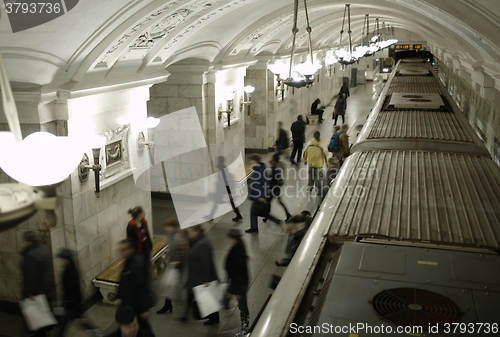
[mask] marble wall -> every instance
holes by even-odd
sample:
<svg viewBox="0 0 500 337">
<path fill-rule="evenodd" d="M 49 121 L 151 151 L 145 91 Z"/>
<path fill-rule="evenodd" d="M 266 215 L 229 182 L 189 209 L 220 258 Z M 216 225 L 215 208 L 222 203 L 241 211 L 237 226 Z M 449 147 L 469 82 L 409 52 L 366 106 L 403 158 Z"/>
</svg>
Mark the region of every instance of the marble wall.
<svg viewBox="0 0 500 337">
<path fill-rule="evenodd" d="M 268 116 L 274 112 L 274 75 L 267 70 L 267 63 L 250 67 L 246 70 L 245 85 L 250 85 L 255 87 L 255 91 L 251 94 L 251 103 L 250 108 L 246 107 L 245 122 L 245 148 L 251 150 L 266 150 L 273 144 L 270 144 L 267 136 L 268 130 Z M 250 109 L 250 113 L 248 115 L 248 109 Z"/>
<path fill-rule="evenodd" d="M 94 175 L 90 174 L 89 181 L 82 182 L 79 178 L 76 170 L 56 189 L 61 198 L 61 204 L 55 211 L 55 222 L 50 213 L 39 211 L 32 217 L 11 230 L 0 233 L 0 301 L 18 302 L 20 295 L 22 276 L 18 267 L 23 257 L 19 254 L 23 251 L 22 236 L 24 231 L 31 230 L 36 231 L 42 242 L 48 245 L 54 257 L 62 246 L 72 249 L 77 253 L 77 262 L 81 278 L 81 283 L 84 300 L 97 292 L 91 281 L 104 270 L 117 260 L 116 242 L 126 237 L 125 227 L 130 217 L 126 212 L 130 208 L 139 205 L 146 209 L 146 218 L 151 224 L 152 218 L 151 196 L 149 191 L 143 191 L 137 188 L 132 173 L 130 167 L 101 181 L 101 191 L 98 198 L 94 190 Z M 22 124 L 23 136 L 42 129 L 59 134 L 69 131 L 70 135 L 83 131 L 101 135 L 124 124 L 124 120 L 131 125 L 128 137 L 129 148 L 124 148 L 130 160 L 137 156 L 137 134 L 143 127 L 140 121 L 146 120 L 146 104 L 149 97 L 149 86 L 142 87 L 98 94 L 82 97 L 58 100 L 52 107 L 59 109 L 64 105 L 70 121 L 45 121 L 42 125 L 33 123 Z M 54 258 L 54 266 L 58 295 L 61 296 L 61 269 Z M 0 171 L 0 183 L 13 181 Z M 1 124 L 2 129 L 7 129 L 7 125 Z M 91 148 L 87 152 L 92 159 Z"/>
<path fill-rule="evenodd" d="M 122 169 L 113 175 L 101 180 L 99 198 L 94 191 L 95 186 L 94 175 L 91 170 L 88 181 L 81 181 L 76 171 L 71 174 L 69 189 L 63 189 L 64 231 L 59 234 L 64 236 L 67 247 L 76 251 L 84 298 L 91 296 L 96 290 L 91 281 L 118 259 L 116 243 L 126 237 L 126 224 L 130 218 L 127 209 L 137 206 L 143 206 L 152 233 L 152 211 L 150 191 L 143 191 L 136 186 L 131 167 L 124 161 Z M 147 101 L 149 97 L 149 86 L 121 90 L 68 100 L 70 135 L 84 128 L 95 134 L 101 135 L 118 128 L 124 124 L 130 125 L 130 129 L 123 141 L 129 144 L 123 148 L 122 157 L 126 157 L 133 163 L 138 162 L 137 143 L 137 134 L 145 128 Z M 92 164 L 92 153 L 89 148 L 88 155 Z M 103 150 L 101 150 L 101 164 L 104 160 Z"/>
<path fill-rule="evenodd" d="M 495 104 L 494 99 L 499 97 L 498 92 L 493 86 L 493 80 L 481 69 L 471 75 L 467 76 L 463 74 L 463 69 L 454 69 L 453 62 L 449 62 L 450 68 L 443 61 L 436 58 L 435 62 L 439 64 L 439 76 L 456 103 L 466 116 L 469 122 L 479 137 L 490 152 L 493 159 L 500 166 L 500 130 L 497 125 L 500 125 L 500 111 L 499 104 Z"/>
</svg>

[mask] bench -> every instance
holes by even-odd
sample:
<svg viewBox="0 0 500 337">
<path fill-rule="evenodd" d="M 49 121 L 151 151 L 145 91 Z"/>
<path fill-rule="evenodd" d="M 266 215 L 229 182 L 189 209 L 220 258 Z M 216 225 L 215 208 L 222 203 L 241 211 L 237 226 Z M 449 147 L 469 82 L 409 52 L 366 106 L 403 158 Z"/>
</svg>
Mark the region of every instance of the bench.
<svg viewBox="0 0 500 337">
<path fill-rule="evenodd" d="M 116 298 L 122 271 L 125 263 L 125 259 L 121 258 L 113 264 L 95 278 L 92 281 L 96 288 L 98 288 L 103 297 L 103 303 L 118 305 L 120 301 Z M 153 239 L 153 245 L 150 272 L 154 278 L 160 271 L 164 269 L 165 265 L 164 253 L 167 247 L 167 243 L 165 240 Z"/>
<path fill-rule="evenodd" d="M 306 117 L 309 121 L 310 124 L 318 124 L 319 116 L 320 115 L 316 115 L 308 114 Z"/>
</svg>

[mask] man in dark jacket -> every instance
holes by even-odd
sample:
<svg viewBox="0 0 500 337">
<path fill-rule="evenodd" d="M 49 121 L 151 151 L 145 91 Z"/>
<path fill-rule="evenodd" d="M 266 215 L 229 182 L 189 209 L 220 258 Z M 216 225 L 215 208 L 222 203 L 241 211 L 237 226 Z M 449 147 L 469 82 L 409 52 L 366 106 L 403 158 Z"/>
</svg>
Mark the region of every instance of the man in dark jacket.
<svg viewBox="0 0 500 337">
<path fill-rule="evenodd" d="M 125 260 L 125 262 L 120 281 L 118 293 L 122 300 L 122 305 L 130 305 L 138 315 L 139 326 L 145 330 L 152 331 L 150 324 L 147 320 L 150 314 L 148 310 L 154 305 L 151 292 L 148 284 L 146 272 L 145 272 L 142 258 L 136 256 L 132 243 L 128 240 L 123 240 L 119 242 L 119 250 L 121 255 Z"/>
<path fill-rule="evenodd" d="M 118 330 L 115 332 L 106 337 L 156 337 L 152 332 L 139 328 L 138 321 L 134 310 L 131 306 L 123 305 L 118 308 L 115 315 L 115 319 L 118 324 Z"/>
<path fill-rule="evenodd" d="M 281 259 L 276 261 L 276 266 L 288 266 L 293 257 L 297 250 L 308 229 L 304 221 L 304 217 L 301 215 L 295 215 L 287 224 L 287 231 L 289 235 L 285 252 L 286 255 Z"/>
<path fill-rule="evenodd" d="M 278 122 L 277 124 L 278 128 L 278 138 L 276 141 L 276 151 L 279 155 L 280 154 L 289 147 L 288 137 L 286 132 L 282 127 L 282 122 Z"/>
<path fill-rule="evenodd" d="M 305 142 L 305 123 L 303 120 L 303 116 L 299 115 L 297 119 L 291 126 L 291 130 L 294 148 L 293 148 L 290 159 L 290 162 L 295 165 L 300 162 L 302 155 L 303 146 Z M 295 157 L 297 154 L 297 160 L 295 163 Z"/>
<path fill-rule="evenodd" d="M 22 277 L 23 277 L 22 290 L 22 299 L 30 298 L 32 299 L 36 296 L 42 294 L 46 296 L 49 303 L 54 299 L 55 290 L 54 281 L 54 277 L 51 252 L 47 246 L 38 241 L 36 234 L 32 231 L 26 231 L 23 235 L 23 239 L 25 248 L 22 254 L 23 258 L 21 265 Z M 34 336 L 46 336 L 47 328 L 43 328 L 37 331 L 36 331 Z"/>
<path fill-rule="evenodd" d="M 241 331 L 237 333 L 234 337 L 241 337 L 247 335 L 249 327 L 249 311 L 247 303 L 247 295 L 249 279 L 247 264 L 247 256 L 245 246 L 241 238 L 241 234 L 239 230 L 235 228 L 231 228 L 227 233 L 228 241 L 231 247 L 227 256 L 225 264 L 229 286 L 227 293 L 223 301 L 225 308 L 229 310 L 229 302 L 232 297 L 236 297 L 240 311 L 241 327 Z"/>
<path fill-rule="evenodd" d="M 345 81 L 344 80 L 343 84 L 340 89 L 339 93 L 343 93 L 344 94 L 346 99 L 350 96 L 349 87 L 347 86 L 347 82 Z"/>
<path fill-rule="evenodd" d="M 263 203 L 269 203 L 269 195 L 270 179 L 267 173 L 265 164 L 261 162 L 261 159 L 259 155 L 255 154 L 250 159 L 252 165 L 253 171 L 252 175 L 250 179 L 250 193 L 249 197 L 252 202 L 250 219 L 251 227 L 244 232 L 249 233 L 258 233 L 258 217 L 255 213 L 254 210 L 258 202 Z M 278 224 L 281 224 L 281 221 L 270 214 L 267 214 L 267 218 L 272 221 Z"/>
<path fill-rule="evenodd" d="M 207 286 L 211 282 L 218 279 L 213 261 L 212 246 L 209 239 L 205 235 L 201 225 L 196 225 L 188 228 L 188 234 L 190 239 L 189 243 L 188 258 L 188 279 L 187 281 L 188 299 L 187 311 L 185 316 L 180 319 L 184 322 L 187 318 L 187 314 L 191 306 L 194 299 L 193 287 L 194 287 L 204 284 Z M 219 313 L 215 312 L 207 316 L 208 320 L 204 322 L 204 325 L 211 325 L 219 323 Z"/>
<path fill-rule="evenodd" d="M 82 304 L 82 299 L 80 287 L 80 277 L 74 261 L 72 251 L 66 248 L 62 248 L 56 256 L 63 268 L 62 284 L 63 286 L 63 295 L 64 315 L 59 323 L 57 337 L 63 337 L 66 327 L 72 320 L 76 320 L 80 324 L 87 330 L 97 337 L 103 337 L 102 333 L 93 325 L 87 319 L 82 316 L 83 312 L 81 302 Z"/>
<path fill-rule="evenodd" d="M 312 103 L 311 108 L 311 114 L 314 115 L 318 115 L 319 117 L 319 118 L 318 122 L 321 123 L 323 122 L 323 117 L 324 110 L 320 109 L 318 109 L 318 107 L 321 102 L 319 98 L 318 98 Z"/>
</svg>

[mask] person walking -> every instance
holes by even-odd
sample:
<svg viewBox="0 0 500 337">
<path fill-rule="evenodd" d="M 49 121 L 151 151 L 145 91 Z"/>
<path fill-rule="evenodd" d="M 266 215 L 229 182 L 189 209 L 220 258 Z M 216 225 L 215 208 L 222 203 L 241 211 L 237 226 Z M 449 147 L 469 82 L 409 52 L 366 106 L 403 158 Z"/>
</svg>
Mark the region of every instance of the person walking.
<svg viewBox="0 0 500 337">
<path fill-rule="evenodd" d="M 304 156 L 304 163 L 309 165 L 308 174 L 309 177 L 308 182 L 308 189 L 311 193 L 315 185 L 319 194 L 321 192 L 321 183 L 323 179 L 323 167 L 327 160 L 327 150 L 326 146 L 320 139 L 320 131 L 315 131 L 313 135 L 314 138 L 307 144 Z"/>
<path fill-rule="evenodd" d="M 52 262 L 52 255 L 48 247 L 39 241 L 36 235 L 33 231 L 27 231 L 23 233 L 23 243 L 25 248 L 22 253 L 23 258 L 21 263 L 22 283 L 22 299 L 32 298 L 38 295 L 45 295 L 49 304 L 54 300 L 55 292 L 54 276 Z M 46 327 L 36 331 L 34 336 L 39 337 L 43 337 L 47 336 L 47 332 L 52 327 Z"/>
<path fill-rule="evenodd" d="M 233 228 L 227 232 L 228 242 L 231 247 L 225 261 L 225 268 L 227 275 L 229 287 L 223 301 L 224 306 L 227 310 L 231 298 L 236 298 L 238 303 L 238 307 L 240 311 L 241 329 L 235 336 L 236 337 L 246 336 L 248 334 L 249 324 L 249 311 L 247 303 L 247 294 L 249 281 L 249 277 L 247 264 L 248 256 L 247 257 L 245 246 L 241 238 L 241 234 L 239 229 Z"/>
<path fill-rule="evenodd" d="M 323 117 L 324 110 L 320 109 L 318 109 L 318 107 L 321 102 L 319 98 L 318 98 L 312 103 L 311 108 L 311 114 L 314 115 L 318 115 L 319 117 L 319 121 L 317 122 L 322 123 L 323 121 Z"/>
<path fill-rule="evenodd" d="M 121 305 L 117 310 L 115 314 L 115 319 L 118 324 L 118 330 L 106 336 L 107 337 L 156 337 L 152 332 L 143 329 L 139 327 L 138 320 L 135 312 L 132 306 L 125 305 Z"/>
<path fill-rule="evenodd" d="M 184 316 L 179 319 L 186 322 L 188 313 L 194 300 L 194 295 L 193 288 L 203 284 L 207 286 L 211 282 L 218 279 L 213 261 L 212 245 L 207 236 L 205 236 L 204 231 L 201 225 L 196 225 L 188 228 L 189 244 L 189 249 L 187 254 L 188 258 L 188 277 L 186 285 L 188 292 L 188 298 L 186 311 Z M 204 322 L 204 325 L 211 325 L 219 323 L 219 313 L 215 312 L 207 316 L 208 320 Z"/>
<path fill-rule="evenodd" d="M 337 137 L 338 140 L 334 142 L 334 147 L 330 146 L 332 154 L 340 161 L 340 165 L 341 167 L 343 163 L 346 158 L 349 154 L 349 142 L 347 134 L 348 128 L 348 124 L 344 123 L 341 128 L 340 131 L 335 134 L 332 138 L 333 140 L 333 137 Z"/>
<path fill-rule="evenodd" d="M 332 157 L 328 159 L 327 169 L 324 178 L 322 189 L 322 198 L 324 199 L 330 188 L 330 186 L 332 182 L 336 177 L 340 169 L 340 163 L 338 159 L 334 157 Z"/>
<path fill-rule="evenodd" d="M 278 122 L 277 124 L 278 132 L 278 137 L 275 144 L 276 148 L 276 153 L 281 154 L 289 148 L 289 142 L 288 137 L 286 132 L 283 128 L 282 122 Z"/>
<path fill-rule="evenodd" d="M 300 162 L 300 160 L 302 157 L 302 152 L 305 141 L 305 123 L 303 120 L 303 116 L 299 115 L 296 121 L 291 125 L 291 129 L 293 144 L 293 148 L 290 159 L 290 162 L 295 165 Z M 295 157 L 297 154 L 297 159 L 295 162 Z"/>
<path fill-rule="evenodd" d="M 347 105 L 346 101 L 346 97 L 344 93 L 339 93 L 335 105 L 334 111 L 335 119 L 334 124 L 336 125 L 337 124 L 338 116 L 342 116 L 342 122 L 345 123 L 345 113 Z"/>
<path fill-rule="evenodd" d="M 285 171 L 283 163 L 279 159 L 279 154 L 275 153 L 272 158 L 271 162 L 271 181 L 270 188 L 271 186 L 271 191 L 269 199 L 268 199 L 271 204 L 272 199 L 276 198 L 283 208 L 285 212 L 286 216 L 286 222 L 291 218 L 291 215 L 284 204 L 281 199 L 282 191 L 282 187 L 281 187 L 284 183 L 284 177 Z M 267 218 L 262 221 L 266 222 Z"/>
<path fill-rule="evenodd" d="M 168 236 L 168 248 L 165 253 L 170 257 L 167 267 L 178 269 L 181 276 L 186 268 L 187 240 L 185 232 L 181 230 L 179 222 L 176 218 L 169 218 L 165 221 L 164 230 Z M 162 308 L 155 313 L 159 314 L 164 314 L 173 310 L 172 301 L 170 298 L 165 298 L 165 302 Z"/>
<path fill-rule="evenodd" d="M 252 165 L 253 171 L 252 175 L 250 179 L 250 195 L 249 197 L 252 202 L 250 219 L 251 227 L 244 232 L 249 233 L 258 233 L 258 215 L 254 214 L 258 203 L 269 203 L 269 194 L 270 180 L 268 176 L 265 164 L 261 162 L 261 159 L 259 155 L 255 154 L 250 159 Z M 274 217 L 270 214 L 267 214 L 268 219 L 278 224 L 281 224 L 281 221 Z"/>
<path fill-rule="evenodd" d="M 287 223 L 286 228 L 288 235 L 287 244 L 285 250 L 285 256 L 274 263 L 278 266 L 288 266 L 290 263 L 298 248 L 308 229 L 305 222 L 304 223 L 305 217 L 302 215 L 296 215 Z"/>
<path fill-rule="evenodd" d="M 214 205 L 211 211 L 205 218 L 212 221 L 219 204 L 223 203 L 223 197 L 227 194 L 229 198 L 232 208 L 236 215 L 232 220 L 235 221 L 239 221 L 243 219 L 238 209 L 235 205 L 232 195 L 232 191 L 236 190 L 235 186 L 235 182 L 233 176 L 226 170 L 225 159 L 223 156 L 218 156 L 218 162 L 217 167 L 221 173 L 223 179 L 223 183 L 216 181 L 216 192 L 213 197 Z"/>
<path fill-rule="evenodd" d="M 72 251 L 66 248 L 62 248 L 56 256 L 63 269 L 62 283 L 63 291 L 63 300 L 64 314 L 58 328 L 57 337 L 63 337 L 65 329 L 71 321 L 75 320 L 95 336 L 103 337 L 103 336 L 100 330 L 90 323 L 88 319 L 83 317 L 83 312 L 81 304 L 82 300 L 80 285 L 80 279 L 78 271 L 75 264 Z"/>
<path fill-rule="evenodd" d="M 346 99 L 350 96 L 349 88 L 346 81 L 344 81 L 343 84 L 340 89 L 339 93 L 340 93 L 344 94 Z"/>
<path fill-rule="evenodd" d="M 144 269 L 144 260 L 136 255 L 135 249 L 132 242 L 126 239 L 119 242 L 119 250 L 121 257 L 125 259 L 124 267 L 121 276 L 118 292 L 118 296 L 122 301 L 122 305 L 130 305 L 138 315 L 138 322 L 140 327 L 145 330 L 152 331 L 151 327 L 148 321 L 150 315 L 149 310 L 154 305 L 152 295 Z"/>
<path fill-rule="evenodd" d="M 126 229 L 127 239 L 131 242 L 137 256 L 143 258 L 143 264 L 145 269 L 146 277 L 148 277 L 149 273 L 149 268 L 151 259 L 152 243 L 152 239 L 150 235 L 146 219 L 145 218 L 146 213 L 141 206 L 138 206 L 128 210 L 128 213 L 133 217 L 129 221 Z"/>
</svg>

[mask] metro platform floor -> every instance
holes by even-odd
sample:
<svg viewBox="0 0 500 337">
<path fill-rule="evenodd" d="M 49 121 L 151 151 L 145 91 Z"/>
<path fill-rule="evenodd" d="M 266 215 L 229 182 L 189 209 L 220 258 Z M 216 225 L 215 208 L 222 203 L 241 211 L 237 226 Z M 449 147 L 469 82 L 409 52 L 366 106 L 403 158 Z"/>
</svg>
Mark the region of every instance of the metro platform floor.
<svg viewBox="0 0 500 337">
<path fill-rule="evenodd" d="M 240 228 L 249 258 L 250 284 L 248 294 L 248 303 L 251 325 L 272 291 L 268 286 L 272 274 L 280 272 L 273 262 L 283 256 L 287 239 L 284 223 L 280 226 L 268 222 L 264 223 L 259 217 L 259 233 L 245 234 L 244 230 L 250 227 L 250 210 L 251 202 L 247 200 L 239 206 L 244 221 L 232 222 L 235 213 L 231 212 L 204 224 L 205 231 L 212 243 L 214 254 L 214 262 L 220 279 L 225 280 L 225 273 L 223 269 L 225 258 L 229 248 L 225 234 L 229 228 Z M 156 336 L 213 336 L 230 337 L 240 330 L 239 312 L 236 302 L 232 302 L 230 310 L 220 312 L 220 323 L 212 326 L 204 326 L 201 321 L 196 321 L 191 318 L 186 322 L 182 323 L 174 319 L 183 313 L 184 309 L 180 303 L 174 302 L 173 313 L 159 315 L 155 314 L 163 304 L 163 299 L 159 298 L 151 312 L 150 323 Z M 358 133 L 382 90 L 384 84 L 379 77 L 372 82 L 367 82 L 351 89 L 351 95 L 347 102 L 346 121 L 350 128 L 348 132 L 350 143 L 354 142 Z M 307 194 L 307 168 L 302 163 L 295 169 L 286 157 L 282 159 L 288 174 L 285 184 L 289 192 L 282 199 L 291 214 L 297 214 L 304 210 L 313 213 L 320 202 L 320 197 Z M 114 322 L 114 315 L 116 307 L 99 302 L 89 309 L 85 315 L 106 334 L 113 332 L 117 326 Z M 163 234 L 162 226 L 165 219 L 176 215 L 171 201 L 153 199 L 153 220 L 155 237 L 162 238 Z M 22 336 L 22 325 L 20 317 L 0 312 L 0 337 L 15 337 Z M 321 134 L 321 139 L 327 146 L 332 133 L 332 124 L 333 100 L 332 105 L 327 107 L 324 114 L 325 123 L 306 126 L 306 139 L 310 140 L 314 131 L 319 130 Z M 82 337 L 91 335 L 73 322 L 68 328 L 65 335 L 73 337 Z M 285 219 L 285 212 L 275 199 L 272 204 L 271 213 L 281 219 Z M 272 153 L 262 155 L 262 160 L 268 167 Z M 246 164 L 251 154 L 247 153 Z M 285 125 L 286 131 L 291 127 Z"/>
</svg>

